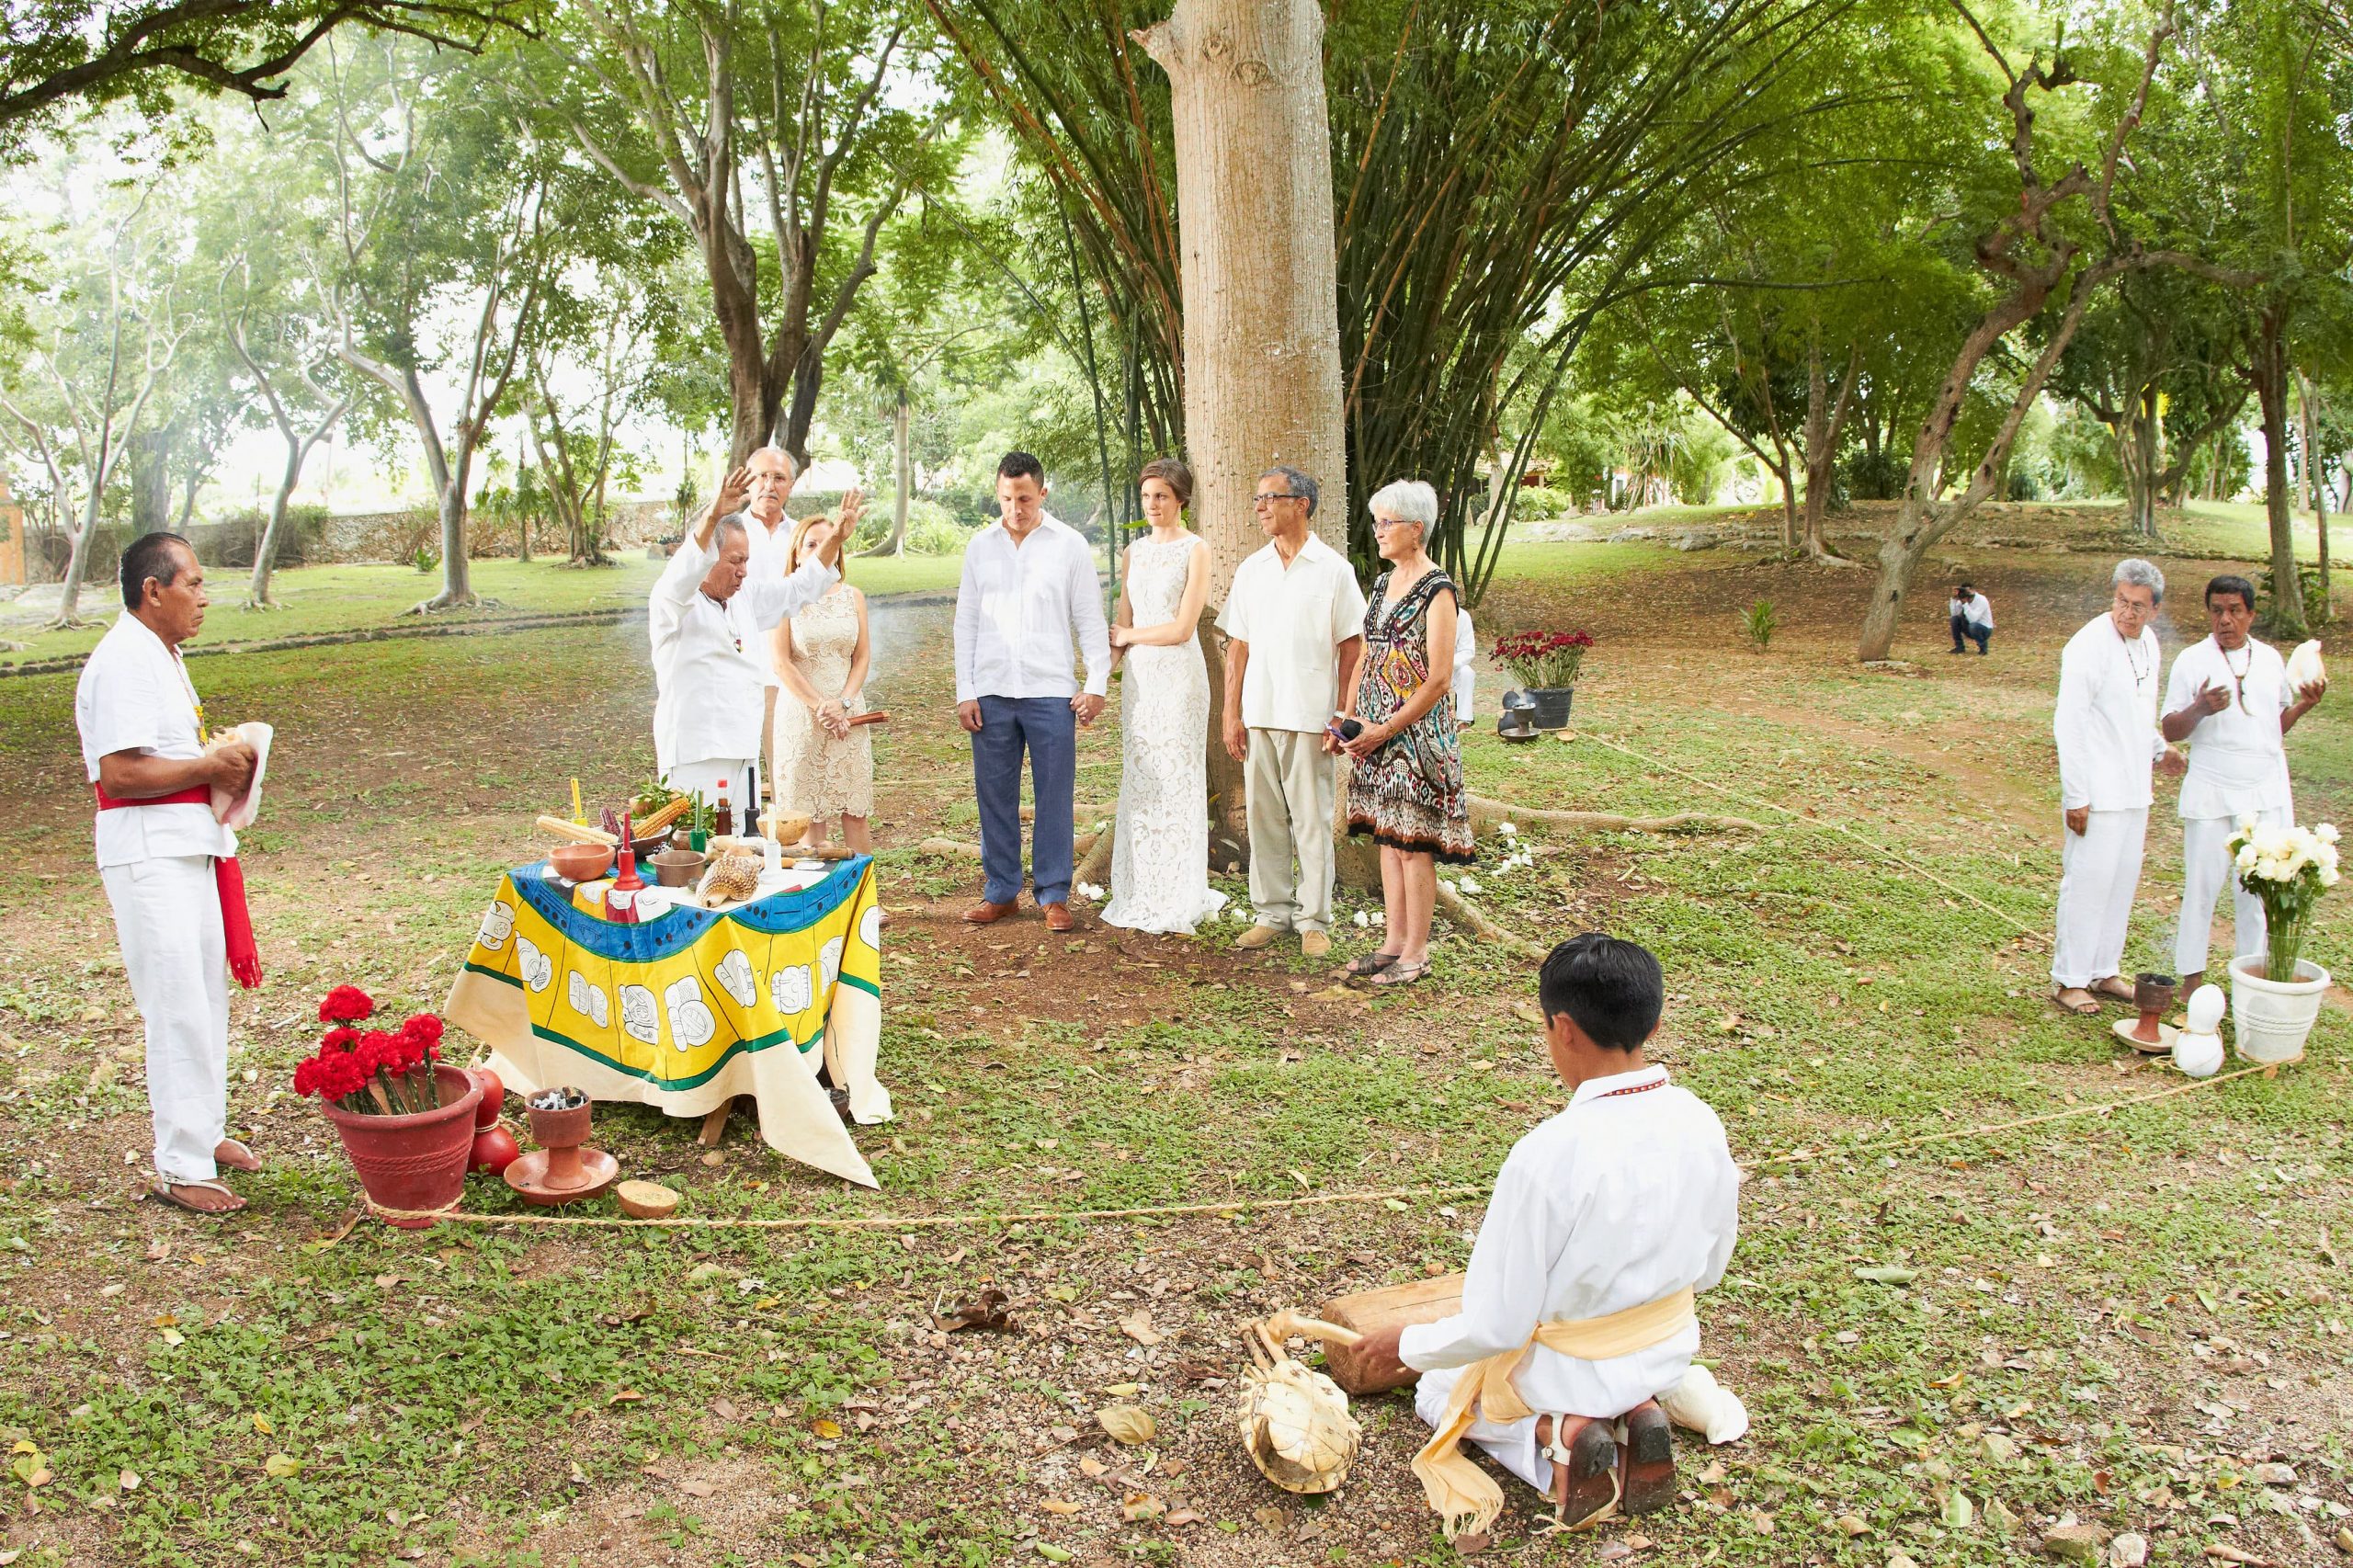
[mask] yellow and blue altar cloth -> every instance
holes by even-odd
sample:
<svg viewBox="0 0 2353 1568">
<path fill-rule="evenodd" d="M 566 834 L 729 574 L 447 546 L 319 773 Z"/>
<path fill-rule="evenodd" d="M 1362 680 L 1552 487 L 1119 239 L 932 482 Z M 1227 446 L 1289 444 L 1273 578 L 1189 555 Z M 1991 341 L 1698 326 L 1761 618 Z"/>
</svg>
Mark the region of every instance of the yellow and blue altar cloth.
<svg viewBox="0 0 2353 1568">
<path fill-rule="evenodd" d="M 881 911 L 870 857 L 839 862 L 814 886 L 775 893 L 721 913 L 677 906 L 642 925 L 612 924 L 535 864 L 506 872 L 443 1009 L 446 1018 L 492 1049 L 491 1067 L 520 1095 L 560 1085 L 579 1087 L 596 1100 L 645 1103 L 677 1117 L 699 1117 L 743 1094 L 756 1097 L 764 1141 L 784 1155 L 871 1187 L 877 1184 L 815 1074 L 821 1060 L 861 1125 L 891 1119 L 891 1097 L 875 1075 L 880 1030 Z"/>
</svg>

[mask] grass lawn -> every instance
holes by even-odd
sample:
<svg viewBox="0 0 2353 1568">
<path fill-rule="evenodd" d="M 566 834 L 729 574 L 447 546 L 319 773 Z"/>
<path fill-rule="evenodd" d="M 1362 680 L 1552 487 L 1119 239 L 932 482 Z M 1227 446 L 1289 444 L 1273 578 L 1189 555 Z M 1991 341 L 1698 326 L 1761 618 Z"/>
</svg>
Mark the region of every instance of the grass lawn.
<svg viewBox="0 0 2353 1568">
<path fill-rule="evenodd" d="M 1346 1489 L 1321 1502 L 1278 1494 L 1238 1454 L 1231 1414 L 1242 1326 L 1263 1312 L 1462 1265 L 1482 1210 L 1466 1195 L 1145 1220 L 708 1233 L 475 1226 L 341 1232 L 356 1190 L 329 1128 L 284 1089 L 324 988 L 349 980 L 397 1008 L 439 1003 L 500 869 L 536 852 L 529 824 L 574 775 L 607 795 L 645 772 L 649 683 L 615 626 L 515 633 L 261 653 L 199 665 L 209 709 L 278 724 L 268 810 L 245 858 L 269 984 L 234 998 L 230 1121 L 268 1162 L 239 1221 L 213 1226 L 136 1200 L 148 1138 L 138 1031 L 87 849 L 65 675 L 0 681 L 0 847 L 16 864 L 0 936 L 0 1440 L 29 1444 L 0 1538 L 18 1568 L 92 1563 L 808 1564 L 1188 1563 L 1209 1568 L 1451 1562 L 1406 1467 L 1420 1430 L 1403 1398 L 1357 1402 L 1367 1440 Z M 1505 1561 L 1948 1567 L 2022 1561 L 2066 1517 L 2147 1537 L 2154 1564 L 2331 1562 L 2347 1515 L 2347 1151 L 2348 1014 L 2325 1010 L 2303 1065 L 2121 1110 L 1899 1149 L 1877 1145 L 2149 1095 L 2184 1081 L 2044 1002 L 2058 848 L 2049 709 L 2058 648 L 2109 597 L 2096 557 L 1957 546 L 2000 613 L 1991 657 L 1947 657 L 1939 595 L 1915 596 L 1894 672 L 1858 668 L 1850 646 L 1869 574 L 1634 545 L 1514 546 L 1480 615 L 1481 638 L 1540 623 L 1595 631 L 1573 739 L 1469 742 L 1472 788 L 1520 806 L 1740 812 L 1765 831 L 1673 837 L 1526 831 L 1533 868 L 1472 870 L 1493 915 L 1540 942 L 1600 926 L 1654 947 L 1672 993 L 1656 1055 L 1719 1109 L 1749 1175 L 1732 1276 L 1701 1303 L 1706 1355 L 1756 1417 L 1745 1442 L 1684 1452 L 1682 1504 L 1576 1543 L 1543 1542 L 1516 1486 L 1495 1555 Z M 959 921 L 974 869 L 915 846 L 972 832 L 968 766 L 945 672 L 946 610 L 904 610 L 877 653 L 887 1013 L 881 1066 L 900 1119 L 858 1134 L 883 1190 L 858 1193 L 775 1155 L 738 1126 L 709 1163 L 685 1124 L 601 1107 L 596 1141 L 703 1217 L 904 1217 L 1196 1202 L 1484 1183 L 1513 1141 L 1563 1100 L 1532 1036 L 1529 965 L 1448 927 L 1431 983 L 1392 996 L 1346 992 L 1292 950 L 1235 956 L 1231 921 L 1193 940 Z M 2353 809 L 2353 704 L 2319 709 L 2290 741 L 2305 819 Z M 2169 790 L 2154 817 L 2127 967 L 2163 966 L 2180 877 Z M 940 1333 L 932 1314 L 990 1286 L 1012 1297 L 1011 1333 Z M 1108 721 L 1081 738 L 1081 801 L 1114 799 L 1120 737 Z M 1092 1413 L 1122 1401 L 1149 1410 L 1159 1435 L 1141 1449 L 1110 1442 Z M 2175 559 L 2167 653 L 2200 634 L 2180 588 L 2222 563 Z M 2353 970 L 2343 892 L 2324 907 L 2313 956 Z M 1760 655 L 1738 637 L 1737 608 L 1765 596 L 1784 629 Z M 1377 894 L 1342 894 L 1342 955 Z M 475 1182 L 469 1207 L 506 1211 L 504 1187 Z"/>
<path fill-rule="evenodd" d="M 416 623 L 404 613 L 438 589 L 439 578 L 403 564 L 377 563 L 294 567 L 275 574 L 272 586 L 280 608 L 259 611 L 244 607 L 246 574 L 219 567 L 210 572 L 212 604 L 197 647 Z M 661 564 L 631 551 L 603 568 L 574 568 L 560 561 L 486 559 L 471 563 L 474 590 L 495 605 L 436 615 L 435 622 L 565 613 L 612 608 L 642 609 Z M 870 596 L 954 589 L 961 571 L 961 556 L 913 556 L 850 562 L 850 579 Z M 54 631 L 21 620 L 0 623 L 0 637 L 27 644 L 22 652 L 0 653 L 0 665 L 85 653 L 104 632 L 103 624 Z M 119 607 L 109 583 L 85 585 L 85 613 Z"/>
</svg>

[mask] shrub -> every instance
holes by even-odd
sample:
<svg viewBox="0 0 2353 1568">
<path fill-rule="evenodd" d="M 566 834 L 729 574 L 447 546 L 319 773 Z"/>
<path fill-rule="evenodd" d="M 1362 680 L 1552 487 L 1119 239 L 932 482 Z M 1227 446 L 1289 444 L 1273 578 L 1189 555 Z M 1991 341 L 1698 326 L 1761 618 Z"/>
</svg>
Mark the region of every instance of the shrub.
<svg viewBox="0 0 2353 1568">
<path fill-rule="evenodd" d="M 1771 601 L 1759 597 L 1742 614 L 1742 628 L 1754 652 L 1762 653 L 1766 651 L 1777 628 L 1778 622 L 1776 610 Z"/>
</svg>

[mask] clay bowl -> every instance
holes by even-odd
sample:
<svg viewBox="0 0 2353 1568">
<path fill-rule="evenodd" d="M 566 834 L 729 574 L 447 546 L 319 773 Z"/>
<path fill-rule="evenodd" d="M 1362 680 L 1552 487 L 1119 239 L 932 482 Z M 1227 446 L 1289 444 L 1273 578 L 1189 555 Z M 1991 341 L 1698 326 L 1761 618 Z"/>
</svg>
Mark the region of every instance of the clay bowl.
<svg viewBox="0 0 2353 1568">
<path fill-rule="evenodd" d="M 641 863 L 649 860 L 657 853 L 668 846 L 671 836 L 666 829 L 654 835 L 640 837 L 633 840 L 633 850 Z"/>
<path fill-rule="evenodd" d="M 676 888 L 692 887 L 707 862 L 708 856 L 688 849 L 666 848 L 654 855 L 651 859 L 659 886 Z"/>
<path fill-rule="evenodd" d="M 584 1142 L 588 1133 L 592 1107 L 589 1102 L 567 1108 L 555 1110 L 527 1108 L 532 1140 L 543 1148 L 573 1147 Z"/>
<path fill-rule="evenodd" d="M 2149 971 L 2137 973 L 2134 993 L 2134 1004 L 2137 1009 L 2144 1013 L 2154 1013 L 2162 1011 L 2172 1004 L 2177 988 L 2177 979 L 2173 975 Z"/>
<path fill-rule="evenodd" d="M 797 843 L 807 835 L 813 820 L 807 814 L 793 812 L 771 812 L 764 821 L 768 835 L 780 844 Z"/>
<path fill-rule="evenodd" d="M 550 851 L 549 860 L 560 875 L 574 882 L 588 881 L 603 876 L 611 865 L 615 852 L 610 846 L 590 844 L 565 844 Z"/>
<path fill-rule="evenodd" d="M 675 1212 L 679 1203 L 679 1195 L 674 1188 L 652 1182 L 631 1180 L 620 1183 L 613 1190 L 617 1205 L 626 1216 L 642 1220 L 666 1218 Z"/>
</svg>

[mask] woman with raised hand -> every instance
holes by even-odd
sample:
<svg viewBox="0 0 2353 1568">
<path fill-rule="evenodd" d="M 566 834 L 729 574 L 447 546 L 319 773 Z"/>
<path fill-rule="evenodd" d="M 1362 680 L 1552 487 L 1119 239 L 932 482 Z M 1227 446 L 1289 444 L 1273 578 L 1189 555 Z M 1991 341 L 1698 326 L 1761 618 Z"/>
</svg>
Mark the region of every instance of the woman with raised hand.
<svg viewBox="0 0 2353 1568">
<path fill-rule="evenodd" d="M 1370 834 L 1379 846 L 1385 906 L 1384 946 L 1346 965 L 1345 975 L 1382 986 L 1415 983 L 1426 976 L 1438 861 L 1468 865 L 1475 857 L 1454 706 L 1448 700 L 1455 659 L 1459 595 L 1426 550 L 1427 534 L 1438 517 L 1436 493 L 1427 482 L 1399 481 L 1383 487 L 1371 499 L 1377 550 L 1390 568 L 1375 581 L 1365 618 L 1365 647 L 1355 697 L 1327 735 L 1326 745 L 1347 751 L 1354 762 L 1346 799 L 1349 834 Z"/>
<path fill-rule="evenodd" d="M 1198 629 L 1210 587 L 1210 551 L 1205 540 L 1187 527 L 1183 514 L 1194 490 L 1191 471 L 1179 460 L 1163 457 L 1145 465 L 1139 479 L 1143 510 L 1153 531 L 1131 543 L 1123 554 L 1121 594 L 1109 635 L 1115 659 L 1126 662 L 1121 701 L 1123 767 L 1112 857 L 1110 899 L 1101 916 L 1107 924 L 1152 932 L 1187 934 L 1222 907 L 1225 896 L 1207 884 L 1208 831 L 1205 748 L 1211 693 Z"/>
</svg>

